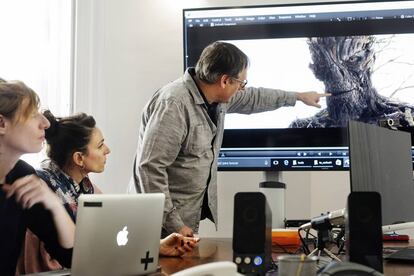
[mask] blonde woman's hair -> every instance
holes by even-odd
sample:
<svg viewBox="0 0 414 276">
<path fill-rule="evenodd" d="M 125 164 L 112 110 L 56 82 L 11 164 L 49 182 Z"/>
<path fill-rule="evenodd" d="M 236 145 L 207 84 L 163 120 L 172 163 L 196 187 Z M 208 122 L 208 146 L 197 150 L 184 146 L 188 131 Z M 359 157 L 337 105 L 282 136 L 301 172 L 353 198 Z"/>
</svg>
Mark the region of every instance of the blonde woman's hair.
<svg viewBox="0 0 414 276">
<path fill-rule="evenodd" d="M 0 78 L 0 115 L 5 117 L 14 121 L 24 120 L 28 118 L 32 112 L 38 109 L 40 105 L 40 101 L 38 95 L 30 88 L 20 81 L 6 81 Z"/>
</svg>

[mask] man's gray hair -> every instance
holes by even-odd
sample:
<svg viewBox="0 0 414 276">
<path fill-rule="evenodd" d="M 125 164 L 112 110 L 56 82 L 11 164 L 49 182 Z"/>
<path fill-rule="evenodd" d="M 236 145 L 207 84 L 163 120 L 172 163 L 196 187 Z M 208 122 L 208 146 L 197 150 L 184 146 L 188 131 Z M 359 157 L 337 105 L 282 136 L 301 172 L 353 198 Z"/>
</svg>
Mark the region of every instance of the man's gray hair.
<svg viewBox="0 0 414 276">
<path fill-rule="evenodd" d="M 240 72 L 249 66 L 249 60 L 246 54 L 245 54 L 233 44 L 222 42 L 214 42 L 206 47 L 203 51 L 196 65 L 195 70 L 197 78 L 207 83 L 212 84 L 214 83 L 224 74 L 237 78 Z"/>
</svg>

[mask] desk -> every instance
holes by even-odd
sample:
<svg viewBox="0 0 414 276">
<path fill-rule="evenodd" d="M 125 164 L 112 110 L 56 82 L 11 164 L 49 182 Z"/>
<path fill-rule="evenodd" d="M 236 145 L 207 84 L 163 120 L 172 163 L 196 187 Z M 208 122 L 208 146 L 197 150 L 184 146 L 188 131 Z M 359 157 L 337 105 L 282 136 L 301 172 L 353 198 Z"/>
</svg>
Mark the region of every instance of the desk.
<svg viewBox="0 0 414 276">
<path fill-rule="evenodd" d="M 232 239 L 220 239 L 204 238 L 206 239 L 201 239 L 198 246 L 192 253 L 188 254 L 181 258 L 176 258 L 160 257 L 159 262 L 161 266 L 162 275 L 168 275 L 193 266 L 218 261 L 232 261 Z M 390 263 L 384 260 L 384 274 L 388 276 L 405 276 L 414 274 L 414 264 L 402 264 Z M 414 241 L 411 241 L 410 244 L 404 243 L 388 243 L 384 244 L 384 247 L 398 247 L 414 246 Z M 273 258 L 276 259 L 279 254 L 273 254 Z"/>
</svg>

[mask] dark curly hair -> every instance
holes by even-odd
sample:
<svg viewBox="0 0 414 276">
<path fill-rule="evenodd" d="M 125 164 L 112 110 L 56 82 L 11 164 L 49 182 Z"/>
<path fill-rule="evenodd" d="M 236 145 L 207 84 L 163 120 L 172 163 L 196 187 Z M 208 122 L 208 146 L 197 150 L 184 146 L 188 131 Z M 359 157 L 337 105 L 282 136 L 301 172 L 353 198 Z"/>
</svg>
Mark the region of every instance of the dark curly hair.
<svg viewBox="0 0 414 276">
<path fill-rule="evenodd" d="M 95 119 L 91 116 L 84 113 L 81 113 L 66 117 L 56 117 L 48 110 L 43 112 L 43 115 L 50 121 L 50 127 L 45 131 L 46 133 L 45 137 L 48 145 L 47 152 L 48 157 L 53 161 L 61 168 L 69 164 L 70 161 L 74 152 L 80 152 L 87 153 L 87 146 L 91 139 L 92 133 L 96 125 Z"/>
</svg>

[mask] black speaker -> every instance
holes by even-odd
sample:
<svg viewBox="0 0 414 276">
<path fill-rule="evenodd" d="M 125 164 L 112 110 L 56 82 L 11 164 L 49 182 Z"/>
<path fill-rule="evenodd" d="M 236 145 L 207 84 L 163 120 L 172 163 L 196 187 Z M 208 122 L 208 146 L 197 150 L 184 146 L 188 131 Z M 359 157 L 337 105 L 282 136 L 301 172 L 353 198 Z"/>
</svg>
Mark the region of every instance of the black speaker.
<svg viewBox="0 0 414 276">
<path fill-rule="evenodd" d="M 251 275 L 264 275 L 271 267 L 271 234 L 272 216 L 271 211 L 264 194 L 257 192 L 240 192 L 235 195 L 234 202 L 234 213 L 233 236 L 233 260 L 236 264 L 240 273 Z"/>
<path fill-rule="evenodd" d="M 345 217 L 346 229 L 346 249 L 347 259 L 352 262 L 358 263 L 372 268 L 380 272 L 383 272 L 382 243 L 382 228 L 381 205 L 381 198 L 379 193 L 375 192 L 353 192 L 348 195 L 347 210 Z"/>
</svg>

